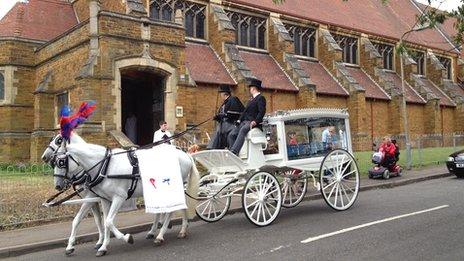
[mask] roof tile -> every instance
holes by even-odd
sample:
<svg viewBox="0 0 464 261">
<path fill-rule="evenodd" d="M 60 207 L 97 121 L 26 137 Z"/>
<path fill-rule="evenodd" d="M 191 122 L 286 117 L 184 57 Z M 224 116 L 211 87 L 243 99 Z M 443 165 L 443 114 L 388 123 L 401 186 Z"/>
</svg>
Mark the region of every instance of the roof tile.
<svg viewBox="0 0 464 261">
<path fill-rule="evenodd" d="M 228 72 L 218 56 L 217 56 L 209 45 L 204 44 L 190 43 L 186 43 L 186 65 L 189 70 L 194 81 L 197 82 L 234 85 L 236 84 Z"/>
<path fill-rule="evenodd" d="M 30 0 L 26 3 L 18 2 L 0 21 L 0 36 L 5 36 L 18 37 L 35 40 L 47 41 L 52 39 L 67 31 L 78 23 L 72 6 L 70 3 L 60 0 Z"/>
<path fill-rule="evenodd" d="M 425 78 L 423 78 L 421 79 L 425 86 L 429 89 L 439 98 L 440 98 L 440 105 L 443 106 L 454 107 L 455 105 L 453 101 L 441 90 L 434 84 L 429 80 Z"/>
<path fill-rule="evenodd" d="M 323 65 L 318 62 L 314 62 L 301 60 L 299 62 L 303 70 L 305 70 L 315 85 L 316 83 L 316 92 L 319 94 L 326 94 L 340 96 L 349 96 L 348 92 L 343 88 L 325 68 Z"/>
<path fill-rule="evenodd" d="M 365 90 L 365 97 L 373 99 L 390 100 L 390 98 L 381 88 L 381 87 L 376 84 L 364 71 L 359 68 L 347 67 L 347 69 L 356 80 Z"/>
<path fill-rule="evenodd" d="M 408 103 L 425 104 L 426 102 L 405 80 L 405 85 L 406 100 Z M 386 75 L 393 81 L 394 87 L 397 90 L 401 93 L 402 86 L 402 82 L 400 77 L 399 76 L 399 75 L 394 72 L 386 72 Z"/>
<path fill-rule="evenodd" d="M 301 18 L 325 24 L 334 25 L 374 35 L 386 37 L 392 39 L 399 39 L 403 33 L 411 29 L 416 22 L 416 15 L 421 12 L 411 1 L 405 0 L 390 0 L 385 4 L 378 0 L 352 0 L 348 1 L 334 0 L 288 0 L 283 3 L 278 5 L 274 4 L 272 0 L 229 0 L 229 1 L 287 15 Z M 430 29 L 419 32 L 410 33 L 406 38 L 407 41 L 430 47 L 449 51 L 452 47 L 438 31 Z"/>
<path fill-rule="evenodd" d="M 240 54 L 242 58 L 245 62 L 248 67 L 255 76 L 262 81 L 262 84 L 265 89 L 271 89 L 285 91 L 293 91 L 297 92 L 298 90 L 290 80 L 274 59 L 268 54 L 258 53 L 240 50 Z"/>
</svg>

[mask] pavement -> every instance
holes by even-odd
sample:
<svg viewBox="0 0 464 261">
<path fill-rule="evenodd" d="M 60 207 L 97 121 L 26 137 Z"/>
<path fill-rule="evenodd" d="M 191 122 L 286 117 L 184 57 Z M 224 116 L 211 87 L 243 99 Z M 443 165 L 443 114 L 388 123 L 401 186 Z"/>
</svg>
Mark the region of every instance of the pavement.
<svg viewBox="0 0 464 261">
<path fill-rule="evenodd" d="M 31 258 L 36 253 L 44 253 L 48 250 L 54 253 L 62 253 L 57 256 L 57 260 L 62 259 L 64 251 L 70 231 L 72 221 L 68 221 L 46 225 L 9 231 L 0 232 L 0 258 L 25 256 Z M 419 170 L 413 170 L 406 172 L 404 176 L 385 180 L 381 179 L 371 180 L 363 176 L 361 180 L 361 191 L 373 190 L 381 188 L 390 188 L 418 182 L 440 178 L 454 179 L 443 165 L 438 165 Z M 125 233 L 137 234 L 136 241 L 144 241 L 144 234 L 149 228 L 153 219 L 152 214 L 147 214 L 142 210 L 118 214 L 116 225 Z M 276 223 L 285 224 L 293 219 L 285 213 L 290 212 L 299 213 L 297 219 L 302 217 L 303 221 L 297 221 L 290 227 L 303 228 L 307 226 L 318 227 L 317 223 L 312 216 L 305 218 L 302 213 L 312 213 L 314 207 L 299 207 L 293 209 L 282 211 L 278 219 L 269 227 L 274 228 Z M 77 242 L 82 243 L 94 241 L 98 238 L 93 218 L 86 218 L 81 223 L 79 227 Z M 232 217 L 234 227 L 245 228 L 242 234 L 250 230 L 263 233 L 265 238 L 279 246 L 275 240 L 276 235 L 266 235 L 265 231 L 273 231 L 274 229 L 265 228 L 257 230 L 253 230 L 254 226 L 249 223 L 243 215 L 228 215 L 225 219 Z M 335 212 L 322 201 L 313 199 L 320 198 L 320 194 L 310 190 L 302 205 L 316 206 L 314 210 L 320 213 L 322 208 L 324 213 L 343 213 Z M 217 234 L 228 234 L 227 229 L 223 230 L 222 221 L 212 224 L 201 222 L 193 222 L 190 226 L 194 230 L 207 225 L 212 225 L 202 231 L 191 232 L 192 236 L 196 238 L 195 234 L 207 234 L 217 229 L 213 226 L 219 226 Z M 367 193 L 377 194 L 381 192 L 370 191 L 361 193 L 359 199 L 351 209 L 346 212 L 348 216 L 356 214 L 360 208 L 364 209 L 373 203 L 364 201 L 369 200 Z M 230 239 L 220 240 L 198 245 L 198 248 L 204 248 L 208 249 L 215 245 L 221 248 L 226 248 Z M 416 195 L 417 197 L 407 197 L 405 202 L 390 199 L 390 195 L 380 202 L 390 205 L 394 202 L 407 206 L 406 202 L 419 199 L 424 195 Z M 229 214 L 241 211 L 240 204 L 233 204 Z M 119 240 L 113 239 L 110 244 L 110 251 L 115 250 Z M 174 233 L 168 231 L 167 240 L 173 242 Z M 446 187 L 441 193 L 451 194 Z M 174 219 L 174 224 L 180 224 L 179 219 Z M 333 224 L 336 228 L 342 225 L 337 222 Z M 184 249 L 181 243 L 177 243 L 177 247 Z M 378 209 L 382 207 L 374 204 L 373 208 Z M 83 244 L 86 248 L 94 243 Z M 396 211 L 390 211 L 401 213 L 401 207 Z M 297 249 L 290 252 L 301 252 Z M 174 231 L 179 230 L 175 226 Z M 287 248 L 285 244 L 281 248 Z M 79 251 L 80 254 L 87 251 Z M 285 220 L 280 223 L 281 218 Z M 393 193 L 393 197 L 398 196 Z M 351 217 L 347 219 L 353 221 Z M 237 237 L 234 233 L 233 238 Z M 81 248 L 77 245 L 76 249 Z M 189 258 L 188 254 L 185 258 Z"/>
</svg>

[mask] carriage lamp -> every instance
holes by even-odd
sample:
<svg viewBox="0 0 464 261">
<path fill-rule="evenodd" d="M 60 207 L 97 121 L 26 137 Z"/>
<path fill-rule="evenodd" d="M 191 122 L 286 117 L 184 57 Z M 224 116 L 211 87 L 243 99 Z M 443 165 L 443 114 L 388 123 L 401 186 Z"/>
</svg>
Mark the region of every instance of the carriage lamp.
<svg viewBox="0 0 464 261">
<path fill-rule="evenodd" d="M 448 157 L 447 161 L 450 162 L 454 162 L 454 157 Z"/>
</svg>

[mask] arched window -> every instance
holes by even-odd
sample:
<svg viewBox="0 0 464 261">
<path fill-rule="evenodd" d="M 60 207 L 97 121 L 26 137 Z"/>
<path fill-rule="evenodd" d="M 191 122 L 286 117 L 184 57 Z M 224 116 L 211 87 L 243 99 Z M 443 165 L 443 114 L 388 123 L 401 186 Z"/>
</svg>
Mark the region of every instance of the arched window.
<svg viewBox="0 0 464 261">
<path fill-rule="evenodd" d="M 232 24 L 236 30 L 236 44 L 257 48 L 265 49 L 266 20 L 265 18 L 251 16 L 235 12 L 227 12 L 227 14 L 230 19 Z"/>
<path fill-rule="evenodd" d="M 299 55 L 311 57 L 315 57 L 315 35 L 316 29 L 309 27 L 302 27 L 294 25 L 286 24 L 286 29 L 288 30 L 289 34 L 294 40 L 294 50 L 296 55 Z"/>
<path fill-rule="evenodd" d="M 5 98 L 5 81 L 3 72 L 0 72 L 0 100 L 4 100 Z"/>
<path fill-rule="evenodd" d="M 186 36 L 191 37 L 205 39 L 205 14 L 206 6 L 192 2 L 187 1 L 183 0 L 151 0 L 150 3 L 150 19 L 169 21 L 174 22 L 175 18 L 175 10 L 181 10 L 183 14 L 186 31 Z"/>
<path fill-rule="evenodd" d="M 439 56 L 438 59 L 445 68 L 446 75 L 445 73 L 446 79 L 452 80 L 452 62 L 450 58 L 443 57 Z"/>
<path fill-rule="evenodd" d="M 357 38 L 341 35 L 334 35 L 335 40 L 339 45 L 342 50 L 343 60 L 345 63 L 356 64 L 358 63 L 357 58 L 358 48 L 357 44 L 358 42 Z"/>
</svg>

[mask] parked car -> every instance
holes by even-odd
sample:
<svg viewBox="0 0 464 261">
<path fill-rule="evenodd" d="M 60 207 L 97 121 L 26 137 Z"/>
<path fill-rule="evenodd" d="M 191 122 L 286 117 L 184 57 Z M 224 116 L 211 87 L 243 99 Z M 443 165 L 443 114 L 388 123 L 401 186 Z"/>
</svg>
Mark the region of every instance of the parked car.
<svg viewBox="0 0 464 261">
<path fill-rule="evenodd" d="M 460 150 L 460 151 L 455 152 L 450 155 L 449 156 L 446 163 L 447 167 L 450 172 L 450 173 L 454 174 L 459 178 L 464 178 L 464 150 Z"/>
</svg>

